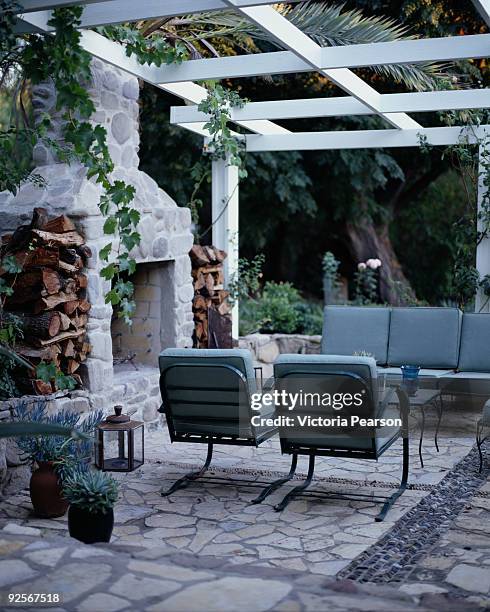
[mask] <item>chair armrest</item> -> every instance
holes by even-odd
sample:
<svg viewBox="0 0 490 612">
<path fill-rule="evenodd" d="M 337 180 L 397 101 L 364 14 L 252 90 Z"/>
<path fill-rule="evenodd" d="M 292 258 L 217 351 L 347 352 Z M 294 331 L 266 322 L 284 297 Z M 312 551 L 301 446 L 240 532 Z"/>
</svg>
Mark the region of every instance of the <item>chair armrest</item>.
<svg viewBox="0 0 490 612">
<path fill-rule="evenodd" d="M 272 376 L 263 383 L 262 390 L 264 392 L 270 392 L 274 390 L 275 382 L 274 376 Z"/>
<path fill-rule="evenodd" d="M 386 393 L 384 398 L 380 401 L 377 413 L 377 418 L 382 417 L 388 405 L 395 403 L 393 400 L 395 395 L 397 396 L 402 424 L 402 437 L 408 437 L 408 421 L 410 406 L 409 398 L 406 392 L 399 384 L 398 386 L 389 388 Z"/>
</svg>

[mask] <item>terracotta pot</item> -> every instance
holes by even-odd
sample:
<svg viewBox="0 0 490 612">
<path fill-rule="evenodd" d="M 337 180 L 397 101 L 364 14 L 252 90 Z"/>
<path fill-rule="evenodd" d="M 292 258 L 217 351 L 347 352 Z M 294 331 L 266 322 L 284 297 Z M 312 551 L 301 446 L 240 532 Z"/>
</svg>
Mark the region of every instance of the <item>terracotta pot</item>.
<svg viewBox="0 0 490 612">
<path fill-rule="evenodd" d="M 114 516 L 112 507 L 105 513 L 92 513 L 77 506 L 71 505 L 68 512 L 68 523 L 69 533 L 71 537 L 88 544 L 99 542 L 109 542 L 111 538 L 114 522 Z"/>
<path fill-rule="evenodd" d="M 53 518 L 63 516 L 66 512 L 68 508 L 68 503 L 62 496 L 62 490 L 52 462 L 38 462 L 38 468 L 33 472 L 30 482 L 30 495 L 35 514 L 40 517 L 45 518 Z"/>
</svg>

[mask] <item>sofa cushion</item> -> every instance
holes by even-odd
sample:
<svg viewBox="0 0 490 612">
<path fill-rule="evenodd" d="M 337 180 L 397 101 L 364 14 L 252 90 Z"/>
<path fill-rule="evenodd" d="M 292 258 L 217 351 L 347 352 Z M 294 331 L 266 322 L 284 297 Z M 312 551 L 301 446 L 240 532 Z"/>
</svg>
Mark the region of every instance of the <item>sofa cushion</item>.
<svg viewBox="0 0 490 612">
<path fill-rule="evenodd" d="M 470 314 L 464 313 L 463 318 L 461 337 L 461 341 L 458 366 L 458 370 L 462 371 L 485 372 L 490 372 L 490 314 L 483 313 L 481 314 L 474 313 Z"/>
<path fill-rule="evenodd" d="M 387 364 L 388 340 L 390 321 L 390 309 L 381 307 L 327 306 L 324 311 L 324 322 L 321 349 L 323 354 L 336 355 L 352 355 L 360 351 L 365 351 L 373 355 L 379 365 Z"/>
<path fill-rule="evenodd" d="M 466 371 L 464 372 L 455 372 L 445 375 L 438 379 L 440 387 L 443 393 L 450 395 L 460 395 L 481 396 L 486 397 L 490 396 L 490 372 L 477 372 Z"/>
<path fill-rule="evenodd" d="M 423 368 L 445 369 L 457 367 L 459 352 L 459 346 L 462 312 L 456 308 L 414 307 L 408 308 L 392 308 L 388 352 L 388 366 L 399 366 L 405 364 L 417 365 Z"/>
<path fill-rule="evenodd" d="M 446 375 L 451 375 L 455 370 L 443 369 L 436 369 L 422 368 L 419 372 L 419 378 L 440 378 Z M 389 378 L 402 378 L 402 373 L 400 367 L 377 367 L 378 377 L 385 375 Z"/>
</svg>

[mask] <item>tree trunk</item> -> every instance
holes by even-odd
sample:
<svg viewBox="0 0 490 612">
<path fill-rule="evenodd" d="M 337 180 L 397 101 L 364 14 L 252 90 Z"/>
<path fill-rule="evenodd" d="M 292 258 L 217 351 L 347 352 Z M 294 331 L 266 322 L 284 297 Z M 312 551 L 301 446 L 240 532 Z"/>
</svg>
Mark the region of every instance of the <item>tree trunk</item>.
<svg viewBox="0 0 490 612">
<path fill-rule="evenodd" d="M 381 300 L 391 305 L 402 305 L 411 303 L 417 298 L 409 282 L 403 272 L 401 265 L 395 252 L 389 236 L 389 228 L 387 224 L 376 227 L 370 217 L 366 216 L 358 224 L 346 223 L 346 232 L 349 239 L 349 249 L 356 262 L 364 262 L 370 258 L 378 258 L 382 261 L 382 265 L 379 269 L 379 291 Z"/>
</svg>

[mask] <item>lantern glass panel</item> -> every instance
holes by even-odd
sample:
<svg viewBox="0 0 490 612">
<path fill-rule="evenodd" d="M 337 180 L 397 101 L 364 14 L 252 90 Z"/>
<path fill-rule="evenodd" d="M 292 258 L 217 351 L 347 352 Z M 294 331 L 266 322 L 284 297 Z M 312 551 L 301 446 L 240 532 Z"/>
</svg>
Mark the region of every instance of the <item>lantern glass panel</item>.
<svg viewBox="0 0 490 612">
<path fill-rule="evenodd" d="M 140 467 L 144 461 L 144 448 L 143 425 L 142 425 L 134 430 L 133 429 L 134 441 L 133 445 L 134 453 L 134 462 L 133 469 Z"/>
<path fill-rule="evenodd" d="M 110 471 L 130 471 L 129 455 L 128 451 L 129 431 L 117 431 L 105 430 L 103 433 L 103 453 L 104 453 L 102 469 Z"/>
</svg>

